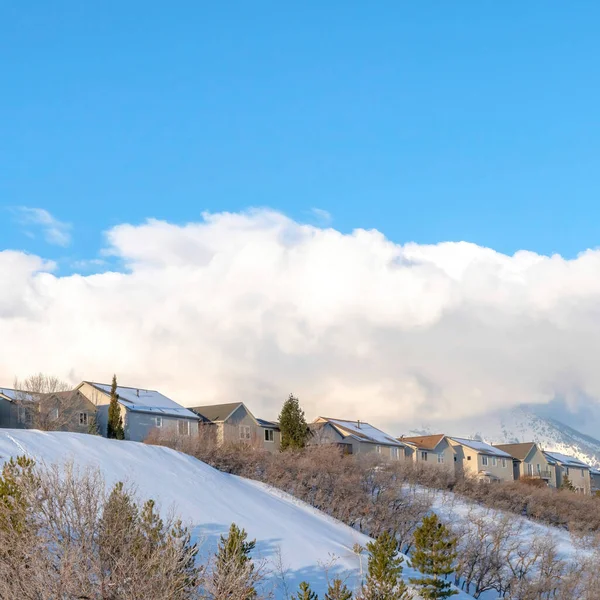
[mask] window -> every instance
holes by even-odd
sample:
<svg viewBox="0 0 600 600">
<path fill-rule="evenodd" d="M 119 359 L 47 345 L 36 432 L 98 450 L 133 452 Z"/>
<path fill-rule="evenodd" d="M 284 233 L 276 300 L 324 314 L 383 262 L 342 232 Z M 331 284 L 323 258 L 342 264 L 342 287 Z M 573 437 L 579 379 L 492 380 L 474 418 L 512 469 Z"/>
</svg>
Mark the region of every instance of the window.
<svg viewBox="0 0 600 600">
<path fill-rule="evenodd" d="M 179 420 L 178 423 L 178 431 L 179 435 L 189 435 L 190 433 L 190 425 L 189 421 L 185 420 Z"/>
<path fill-rule="evenodd" d="M 83 426 L 87 426 L 88 424 L 88 413 L 86 412 L 80 412 L 79 415 L 79 424 Z"/>
<path fill-rule="evenodd" d="M 161 416 L 157 416 L 156 418 L 155 416 L 155 426 L 158 428 L 162 428 L 163 424 L 163 419 Z"/>
<path fill-rule="evenodd" d="M 240 424 L 239 429 L 240 440 L 250 440 L 251 438 L 251 430 L 250 426 L 241 425 Z"/>
<path fill-rule="evenodd" d="M 566 475 L 569 476 L 569 469 L 570 468 L 566 467 Z"/>
<path fill-rule="evenodd" d="M 376 452 L 380 454 L 381 454 L 381 446 L 377 445 L 376 448 Z"/>
<path fill-rule="evenodd" d="M 506 468 L 507 464 L 506 459 L 504 458 L 501 459 L 502 463 L 502 468 Z"/>
<path fill-rule="evenodd" d="M 536 471 L 539 476 L 541 473 L 541 466 L 540 464 L 536 464 Z"/>
<path fill-rule="evenodd" d="M 467 456 L 467 460 L 470 461 L 471 460 L 471 456 L 469 456 L 471 455 Z"/>
<path fill-rule="evenodd" d="M 273 442 L 274 440 L 274 430 L 270 429 L 265 429 L 264 434 L 265 432 L 265 441 L 268 442 Z"/>
<path fill-rule="evenodd" d="M 480 458 L 482 458 L 482 465 L 484 466 L 488 466 L 488 457 L 484 455 Z"/>
<path fill-rule="evenodd" d="M 55 421 L 58 420 L 59 415 L 59 411 L 58 407 L 54 407 L 56 408 L 51 409 L 49 414 L 49 418 L 51 421 Z"/>
<path fill-rule="evenodd" d="M 583 469 L 581 469 L 581 476 L 584 477 L 585 477 L 585 470 Z"/>
<path fill-rule="evenodd" d="M 533 475 L 533 465 L 528 463 L 527 465 L 528 475 Z"/>
<path fill-rule="evenodd" d="M 391 457 L 395 459 L 399 459 L 398 448 L 392 447 L 391 450 Z"/>
<path fill-rule="evenodd" d="M 428 453 L 425 451 L 421 451 L 421 460 L 423 461 L 427 461 Z"/>
<path fill-rule="evenodd" d="M 437 456 L 437 460 L 438 464 L 443 464 L 444 462 L 444 455 L 442 454 L 438 454 Z"/>
<path fill-rule="evenodd" d="M 497 466 L 497 459 L 496 457 L 492 457 L 492 466 Z"/>
</svg>

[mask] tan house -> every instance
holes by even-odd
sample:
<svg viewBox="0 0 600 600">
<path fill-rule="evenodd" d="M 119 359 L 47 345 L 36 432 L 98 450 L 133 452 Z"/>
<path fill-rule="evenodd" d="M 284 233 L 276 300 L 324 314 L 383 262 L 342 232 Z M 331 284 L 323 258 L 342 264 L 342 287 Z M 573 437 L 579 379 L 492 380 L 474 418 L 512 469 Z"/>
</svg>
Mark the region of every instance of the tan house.
<svg viewBox="0 0 600 600">
<path fill-rule="evenodd" d="M 311 434 L 308 441 L 308 445 L 325 444 L 336 444 L 348 454 L 361 454 L 373 452 L 390 459 L 395 460 L 405 459 L 405 453 L 407 446 L 393 437 L 369 424 L 362 421 L 353 421 L 323 417 L 318 417 L 309 427 Z"/>
<path fill-rule="evenodd" d="M 456 460 L 455 464 L 457 474 L 471 476 L 485 482 L 514 481 L 512 456 L 506 452 L 482 441 L 451 437 L 449 441 L 456 451 Z"/>
<path fill-rule="evenodd" d="M 556 469 L 549 462 L 541 448 L 534 442 L 526 443 L 502 444 L 496 444 L 493 446 L 510 454 L 513 458 L 513 466 L 515 479 L 529 478 L 543 480 L 549 487 L 557 488 L 556 475 Z"/>
<path fill-rule="evenodd" d="M 591 495 L 591 476 L 590 472 L 591 468 L 588 465 L 577 459 L 557 452 L 553 452 L 543 451 L 548 462 L 555 470 L 555 477 L 558 489 L 562 486 L 567 477 L 577 492 L 586 495 Z"/>
<path fill-rule="evenodd" d="M 397 440 L 407 445 L 406 452 L 406 456 L 415 462 L 443 467 L 454 470 L 454 465 L 456 457 L 456 450 L 444 434 L 407 437 L 403 436 Z"/>
<path fill-rule="evenodd" d="M 201 419 L 198 415 L 155 390 L 148 390 L 134 387 L 118 386 L 117 391 L 118 401 L 124 426 L 125 440 L 144 441 L 152 431 L 157 430 L 164 434 L 187 436 L 198 433 L 198 424 Z M 101 435 L 106 436 L 111 389 L 111 385 L 85 381 L 77 386 L 76 390 L 88 400 L 96 409 L 98 431 Z"/>
<path fill-rule="evenodd" d="M 255 418 L 243 402 L 236 402 L 224 404 L 201 406 L 189 408 L 194 412 L 216 427 L 216 440 L 219 445 L 226 443 L 245 443 L 264 448 L 272 452 L 278 452 L 280 448 L 280 429 L 277 423 Z"/>
<path fill-rule="evenodd" d="M 44 393 L 36 393 L 4 388 L 0 388 L 0 427 L 21 428 L 32 428 L 49 431 L 67 431 L 83 433 L 89 433 L 95 422 L 95 406 L 86 398 L 76 390 L 62 392 Z"/>
</svg>

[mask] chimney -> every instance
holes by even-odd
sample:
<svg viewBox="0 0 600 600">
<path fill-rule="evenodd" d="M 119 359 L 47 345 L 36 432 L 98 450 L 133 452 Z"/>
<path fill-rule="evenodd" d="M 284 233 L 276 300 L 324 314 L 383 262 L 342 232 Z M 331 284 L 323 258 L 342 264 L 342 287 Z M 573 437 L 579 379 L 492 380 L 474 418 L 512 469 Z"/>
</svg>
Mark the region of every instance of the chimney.
<svg viewBox="0 0 600 600">
<path fill-rule="evenodd" d="M 361 425 L 360 419 L 359 421 L 358 419 L 357 424 L 358 429 L 360 429 Z"/>
</svg>

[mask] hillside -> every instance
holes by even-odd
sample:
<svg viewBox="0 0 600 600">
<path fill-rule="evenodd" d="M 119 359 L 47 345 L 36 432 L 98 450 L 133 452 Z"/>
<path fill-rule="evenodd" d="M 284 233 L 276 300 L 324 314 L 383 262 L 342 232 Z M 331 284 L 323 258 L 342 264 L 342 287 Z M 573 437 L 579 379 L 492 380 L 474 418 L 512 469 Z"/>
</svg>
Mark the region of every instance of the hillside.
<svg viewBox="0 0 600 600">
<path fill-rule="evenodd" d="M 268 560 L 270 570 L 274 570 L 279 550 L 285 567 L 289 569 L 286 578 L 289 589 L 294 590 L 302 580 L 308 580 L 321 594 L 326 586 L 324 568 L 335 560 L 328 574 L 348 577 L 348 586 L 354 586 L 360 572 L 359 558 L 351 551 L 355 543 L 366 544 L 368 538 L 285 494 L 262 484 L 220 472 L 189 456 L 166 448 L 131 442 L 121 442 L 83 434 L 16 430 L 0 430 L 0 460 L 5 462 L 9 457 L 26 454 L 40 463 L 51 464 L 72 461 L 81 467 L 90 466 L 101 470 L 108 484 L 123 480 L 136 486 L 141 497 L 152 497 L 159 502 L 162 510 L 174 509 L 193 530 L 195 535 L 202 543 L 202 554 L 213 551 L 220 534 L 225 533 L 232 521 L 246 529 L 251 537 L 257 540 L 256 558 Z M 275 598 L 286 597 L 280 587 Z M 471 597 L 461 593 L 453 598 L 466 599 Z M 408 577 L 414 572 L 407 568 L 404 575 Z M 276 573 L 270 575 L 276 583 Z"/>
</svg>

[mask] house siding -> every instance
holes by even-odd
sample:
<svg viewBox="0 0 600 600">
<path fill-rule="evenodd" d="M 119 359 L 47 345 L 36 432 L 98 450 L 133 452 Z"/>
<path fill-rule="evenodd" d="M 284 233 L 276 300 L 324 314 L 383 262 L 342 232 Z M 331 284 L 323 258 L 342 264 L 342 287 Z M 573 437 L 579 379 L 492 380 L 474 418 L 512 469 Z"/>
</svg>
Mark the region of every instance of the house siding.
<svg viewBox="0 0 600 600">
<path fill-rule="evenodd" d="M 135 441 L 142 441 L 146 439 L 151 431 L 156 429 L 166 435 L 179 435 L 179 422 L 184 421 L 189 423 L 189 435 L 198 435 L 198 423 L 196 420 L 170 416 L 126 411 L 124 423 L 125 439 Z M 158 428 L 156 425 L 156 416 L 162 417 L 162 427 Z"/>
<path fill-rule="evenodd" d="M 0 398 L 0 427 L 5 428 L 22 428 L 22 425 L 18 423 L 18 408 L 16 404 L 5 398 Z"/>
<path fill-rule="evenodd" d="M 572 485 L 576 488 L 577 492 L 587 495 L 591 495 L 591 477 L 589 469 L 579 467 L 565 466 L 558 463 L 555 468 L 557 484 L 557 488 L 561 486 L 566 475 L 567 475 Z"/>
<path fill-rule="evenodd" d="M 222 443 L 248 443 L 259 447 L 264 445 L 264 433 L 262 427 L 260 427 L 252 416 L 242 404 L 222 423 L 222 433 L 221 435 Z M 240 437 L 240 427 L 248 427 L 250 432 L 250 439 Z"/>
<path fill-rule="evenodd" d="M 455 466 L 457 474 L 474 477 L 480 477 L 483 472 L 489 473 L 503 481 L 514 481 L 513 464 L 512 458 L 508 457 L 504 459 L 504 468 L 501 456 L 496 458 L 496 465 L 494 465 L 494 457 L 489 455 L 482 454 L 471 448 L 454 441 L 450 441 L 456 452 L 456 459 Z M 483 464 L 483 456 L 487 456 L 487 465 Z"/>
<path fill-rule="evenodd" d="M 281 431 L 275 428 L 264 427 L 260 427 L 264 450 L 265 449 L 270 452 L 275 453 L 279 452 L 281 447 Z M 267 441 L 265 438 L 265 430 L 273 430 L 273 441 Z"/>
<path fill-rule="evenodd" d="M 549 464 L 544 454 L 537 445 L 536 445 L 532 452 L 531 451 L 525 460 L 519 462 L 519 476 L 520 478 L 533 476 L 535 478 L 540 478 L 538 475 L 538 464 L 543 476 L 547 471 L 550 476 L 549 478 L 542 477 L 543 480 L 548 482 L 549 487 L 557 488 L 556 473 L 555 468 Z"/>
<path fill-rule="evenodd" d="M 450 470 L 454 470 L 455 466 L 455 452 L 447 439 L 442 439 L 434 450 L 428 450 L 415 447 L 411 447 L 407 453 L 407 459 L 415 462 L 419 462 L 430 465 L 436 466 Z M 427 452 L 427 459 L 424 460 L 422 453 Z M 438 456 L 442 456 L 442 462 L 439 461 Z"/>
</svg>

